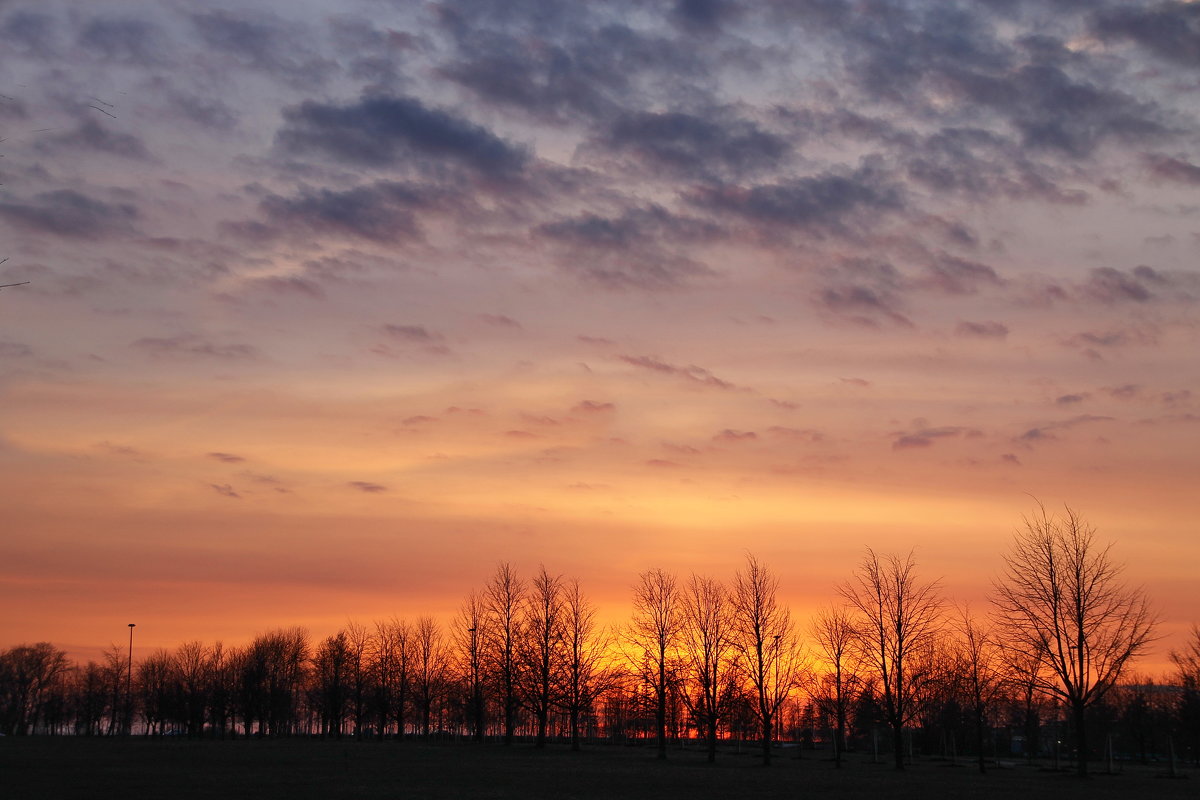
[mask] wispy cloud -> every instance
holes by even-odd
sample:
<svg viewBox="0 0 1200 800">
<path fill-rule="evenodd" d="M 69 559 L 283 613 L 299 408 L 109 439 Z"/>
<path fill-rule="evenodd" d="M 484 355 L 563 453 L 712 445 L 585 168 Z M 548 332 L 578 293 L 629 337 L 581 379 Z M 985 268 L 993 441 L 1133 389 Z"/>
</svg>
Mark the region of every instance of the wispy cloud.
<svg viewBox="0 0 1200 800">
<path fill-rule="evenodd" d="M 194 334 L 180 334 L 175 336 L 165 337 L 147 337 L 136 340 L 129 345 L 134 349 L 143 352 L 154 358 L 167 359 L 211 359 L 223 361 L 237 361 L 257 359 L 260 354 L 255 346 L 243 343 L 222 343 L 214 342 Z"/>
<path fill-rule="evenodd" d="M 571 413 L 589 415 L 612 413 L 616 409 L 616 405 L 611 402 L 604 402 L 588 400 L 584 400 L 571 407 Z"/>
<path fill-rule="evenodd" d="M 148 456 L 146 452 L 134 446 L 116 443 L 109 441 L 104 441 L 94 445 L 97 449 L 109 455 L 128 458 L 136 460 L 146 460 Z"/>
<path fill-rule="evenodd" d="M 356 480 L 348 482 L 347 486 L 358 491 L 369 494 L 378 494 L 388 491 L 388 487 L 374 482 Z"/>
<path fill-rule="evenodd" d="M 381 330 L 390 338 L 400 341 L 427 344 L 441 341 L 441 335 L 431 331 L 422 325 L 400 324 L 389 323 L 382 326 Z"/>
<path fill-rule="evenodd" d="M 915 431 L 898 434 L 892 444 L 892 450 L 920 449 L 932 447 L 939 440 L 958 437 L 965 435 L 978 435 L 978 432 L 956 426 L 943 426 L 945 427 L 923 428 Z"/>
<path fill-rule="evenodd" d="M 693 365 L 681 366 L 671 364 L 649 356 L 634 356 L 622 355 L 617 358 L 625 363 L 643 370 L 681 378 L 687 382 L 717 389 L 730 390 L 738 388 L 733 384 L 717 377 L 707 369 Z"/>
<path fill-rule="evenodd" d="M 1017 438 L 1018 442 L 1028 445 L 1054 440 L 1057 432 L 1069 430 L 1082 425 L 1112 421 L 1113 417 L 1098 415 L 1080 415 L 1075 417 L 1038 424 L 1029 428 Z"/>
<path fill-rule="evenodd" d="M 963 338 L 986 339 L 1005 339 L 1009 333 L 1009 327 L 1003 323 L 995 321 L 962 321 L 955 326 L 955 334 Z"/>
</svg>

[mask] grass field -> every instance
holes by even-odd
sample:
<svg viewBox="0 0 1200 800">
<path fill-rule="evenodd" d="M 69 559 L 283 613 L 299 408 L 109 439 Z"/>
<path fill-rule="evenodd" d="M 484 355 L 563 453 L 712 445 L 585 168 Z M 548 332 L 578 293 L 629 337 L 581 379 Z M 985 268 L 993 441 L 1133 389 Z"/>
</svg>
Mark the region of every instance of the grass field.
<svg viewBox="0 0 1200 800">
<path fill-rule="evenodd" d="M 540 752 L 525 744 L 517 746 L 302 740 L 222 741 L 8 737 L 0 740 L 0 796 L 6 800 L 48 800 L 121 798 L 179 800 L 244 797 L 259 800 L 323 798 L 394 798 L 398 800 L 469 798 L 528 800 L 532 798 L 662 800 L 709 798 L 939 798 L 1053 798 L 1057 800 L 1152 797 L 1156 800 L 1198 797 L 1200 782 L 1195 774 L 1174 780 L 1163 777 L 1166 768 L 1124 764 L 1117 774 L 1105 774 L 1103 765 L 1087 780 L 1021 763 L 981 775 L 970 765 L 921 760 L 899 774 L 885 764 L 853 757 L 842 770 L 808 752 L 798 761 L 794 751 L 781 751 L 771 768 L 763 768 L 751 754 L 722 753 L 715 765 L 707 764 L 699 752 L 674 750 L 666 762 L 657 761 L 650 747 L 593 746 L 578 754 L 556 746 Z"/>
</svg>

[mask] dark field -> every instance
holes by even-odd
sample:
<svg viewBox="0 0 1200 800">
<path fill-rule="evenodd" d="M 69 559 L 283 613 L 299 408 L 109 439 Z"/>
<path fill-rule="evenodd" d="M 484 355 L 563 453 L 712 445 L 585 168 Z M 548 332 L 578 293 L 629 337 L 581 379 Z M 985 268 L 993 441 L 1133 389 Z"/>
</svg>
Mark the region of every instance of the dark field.
<svg viewBox="0 0 1200 800">
<path fill-rule="evenodd" d="M 528 746 L 446 744 L 297 740 L 275 741 L 212 741 L 9 737 L 0 740 L 0 797 L 9 800 L 84 798 L 170 798 L 253 798 L 260 800 L 323 798 L 495 798 L 632 799 L 661 800 L 707 798 L 993 798 L 1018 799 L 1195 798 L 1200 790 L 1196 775 L 1174 780 L 1163 777 L 1166 767 L 1123 765 L 1119 774 L 1103 774 L 1103 764 L 1086 781 L 1021 763 L 980 776 L 973 766 L 921 760 L 899 775 L 886 765 L 855 758 L 839 771 L 816 753 L 796 761 L 793 751 L 782 751 L 771 768 L 762 768 L 751 754 L 722 753 L 712 766 L 696 751 L 672 751 L 667 762 L 656 761 L 652 747 L 593 746 L 578 754 L 556 746 L 540 752 Z"/>
</svg>

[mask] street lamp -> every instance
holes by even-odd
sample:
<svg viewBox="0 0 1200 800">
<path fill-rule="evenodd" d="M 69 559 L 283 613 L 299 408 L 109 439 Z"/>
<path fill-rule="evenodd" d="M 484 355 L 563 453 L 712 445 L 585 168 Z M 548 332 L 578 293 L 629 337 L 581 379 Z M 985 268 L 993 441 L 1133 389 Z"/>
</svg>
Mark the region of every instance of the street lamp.
<svg viewBox="0 0 1200 800">
<path fill-rule="evenodd" d="M 126 714 L 126 734 L 131 736 L 132 730 L 132 696 L 131 692 L 132 676 L 132 654 L 133 630 L 137 624 L 129 622 L 129 650 L 127 668 Z"/>
<path fill-rule="evenodd" d="M 775 738 L 779 739 L 782 726 L 782 716 L 783 704 L 780 699 L 779 673 L 780 665 L 780 654 L 779 650 L 781 635 L 776 633 L 773 638 L 773 644 L 774 650 L 773 654 L 775 675 L 772 700 L 774 721 L 774 729 L 773 733 Z"/>
<path fill-rule="evenodd" d="M 472 684 L 471 695 L 473 718 L 473 737 L 475 741 L 480 742 L 484 740 L 483 711 L 483 704 L 479 673 L 478 643 L 477 639 L 478 635 L 477 627 L 473 626 L 467 629 L 470 635 L 470 657 L 471 679 Z"/>
</svg>

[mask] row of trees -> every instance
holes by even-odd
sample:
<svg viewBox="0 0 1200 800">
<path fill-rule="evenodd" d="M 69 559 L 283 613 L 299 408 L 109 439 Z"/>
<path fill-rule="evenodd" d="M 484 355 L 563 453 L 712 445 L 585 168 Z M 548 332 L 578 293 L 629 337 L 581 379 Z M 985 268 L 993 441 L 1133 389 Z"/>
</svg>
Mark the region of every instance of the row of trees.
<svg viewBox="0 0 1200 800">
<path fill-rule="evenodd" d="M 663 759 L 672 740 L 695 735 L 714 759 L 721 739 L 753 729 L 766 765 L 780 735 L 804 741 L 827 740 L 839 765 L 847 747 L 886 725 L 896 766 L 902 769 L 916 733 L 924 733 L 923 749 L 974 750 L 982 770 L 997 729 L 1019 730 L 1025 752 L 1037 753 L 1044 724 L 1067 711 L 1063 725 L 1074 733 L 1080 771 L 1086 770 L 1089 728 L 1105 715 L 1133 722 L 1153 718 L 1195 738 L 1200 706 L 1200 628 L 1188 650 L 1174 653 L 1177 689 L 1168 693 L 1149 686 L 1119 688 L 1131 662 L 1153 641 L 1155 621 L 1143 591 L 1125 586 L 1107 548 L 1097 545 L 1093 530 L 1072 510 L 1056 517 L 1039 508 L 1018 533 L 994 592 L 992 613 L 983 617 L 947 604 L 937 582 L 920 578 L 913 557 L 868 551 L 849 579 L 838 587 L 840 601 L 820 611 L 803 631 L 780 600 L 777 576 L 751 555 L 729 583 L 696 574 L 683 581 L 661 568 L 644 572 L 634 585 L 630 621 L 616 629 L 602 628 L 580 584 L 542 569 L 527 581 L 504 563 L 482 587 L 469 593 L 448 628 L 427 617 L 351 625 L 314 644 L 301 628 L 274 630 L 237 649 L 192 641 L 131 664 L 119 646 L 109 649 L 102 662 L 76 666 L 50 644 L 15 647 L 0 654 L 0 725 L 10 735 L 35 732 L 120 733 L 129 730 L 136 712 L 138 730 L 206 735 L 432 736 L 446 731 L 480 740 L 491 735 L 507 743 L 526 735 L 541 747 L 558 734 L 577 748 L 586 736 L 652 735 Z M 962 736 L 965 721 L 972 730 L 971 745 Z"/>
</svg>

